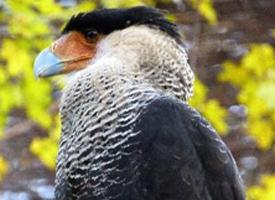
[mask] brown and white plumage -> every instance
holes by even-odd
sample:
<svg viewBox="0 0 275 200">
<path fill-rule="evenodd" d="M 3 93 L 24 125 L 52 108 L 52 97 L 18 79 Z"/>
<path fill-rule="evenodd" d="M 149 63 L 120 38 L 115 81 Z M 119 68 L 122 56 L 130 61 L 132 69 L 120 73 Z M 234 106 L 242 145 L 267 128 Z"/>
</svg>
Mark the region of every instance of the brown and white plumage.
<svg viewBox="0 0 275 200">
<path fill-rule="evenodd" d="M 47 76 L 74 71 L 74 74 L 65 88 L 61 103 L 62 131 L 57 162 L 56 183 L 56 199 L 135 200 L 181 200 L 212 199 L 239 200 L 244 199 L 241 180 L 234 160 L 230 152 L 212 127 L 194 110 L 187 105 L 186 101 L 192 95 L 193 79 L 193 74 L 187 61 L 187 56 L 175 26 L 164 19 L 161 13 L 156 10 L 144 7 L 136 7 L 128 9 L 101 10 L 76 16 L 71 19 L 65 28 L 63 36 L 52 45 L 50 49 L 42 52 L 35 62 L 35 71 L 38 76 Z"/>
</svg>

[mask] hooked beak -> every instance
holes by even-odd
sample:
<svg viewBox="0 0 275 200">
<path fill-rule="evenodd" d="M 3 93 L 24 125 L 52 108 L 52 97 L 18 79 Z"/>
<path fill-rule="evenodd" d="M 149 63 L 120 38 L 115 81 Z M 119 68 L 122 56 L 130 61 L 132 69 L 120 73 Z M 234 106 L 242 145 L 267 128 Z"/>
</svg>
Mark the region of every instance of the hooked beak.
<svg viewBox="0 0 275 200">
<path fill-rule="evenodd" d="M 92 42 L 87 40 L 83 34 L 79 32 L 73 31 L 64 35 L 63 35 L 40 53 L 35 60 L 34 65 L 34 73 L 36 77 L 47 77 L 56 75 L 61 74 L 65 74 L 70 72 L 77 71 L 81 70 L 87 67 L 89 63 L 94 56 L 96 52 L 96 46 L 97 42 L 101 37 L 96 38 L 96 40 Z"/>
<path fill-rule="evenodd" d="M 47 77 L 62 73 L 64 70 L 64 62 L 54 55 L 49 48 L 45 48 L 36 58 L 34 64 L 34 73 L 37 78 L 40 77 Z"/>
</svg>

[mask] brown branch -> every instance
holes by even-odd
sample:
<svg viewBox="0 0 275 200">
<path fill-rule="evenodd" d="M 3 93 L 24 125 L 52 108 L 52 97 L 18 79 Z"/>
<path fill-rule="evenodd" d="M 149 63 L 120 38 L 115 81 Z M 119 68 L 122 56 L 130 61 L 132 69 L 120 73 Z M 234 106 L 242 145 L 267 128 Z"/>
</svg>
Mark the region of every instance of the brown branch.
<svg viewBox="0 0 275 200">
<path fill-rule="evenodd" d="M 1 139 L 4 140 L 10 140 L 22 135 L 29 134 L 34 132 L 34 130 L 38 130 L 38 127 L 33 121 L 29 120 L 25 120 L 13 126 L 8 128 L 4 131 L 5 133 L 3 138 Z"/>
</svg>

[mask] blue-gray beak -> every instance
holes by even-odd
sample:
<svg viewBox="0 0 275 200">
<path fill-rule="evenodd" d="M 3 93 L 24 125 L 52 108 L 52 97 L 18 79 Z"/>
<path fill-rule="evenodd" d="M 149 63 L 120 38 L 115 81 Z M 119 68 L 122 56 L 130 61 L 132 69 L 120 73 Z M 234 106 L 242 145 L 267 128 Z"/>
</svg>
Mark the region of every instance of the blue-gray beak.
<svg viewBox="0 0 275 200">
<path fill-rule="evenodd" d="M 36 77 L 45 77 L 52 76 L 58 74 L 60 74 L 64 69 L 64 65 L 62 61 L 56 56 L 51 52 L 49 48 L 45 48 L 36 58 L 34 64 L 34 73 Z"/>
</svg>

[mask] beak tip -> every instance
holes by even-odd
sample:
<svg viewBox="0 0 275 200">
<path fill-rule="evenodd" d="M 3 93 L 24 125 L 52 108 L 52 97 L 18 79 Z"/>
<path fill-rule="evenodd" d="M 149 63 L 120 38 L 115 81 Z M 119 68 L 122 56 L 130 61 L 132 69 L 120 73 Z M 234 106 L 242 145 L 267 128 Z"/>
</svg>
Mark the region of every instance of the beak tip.
<svg viewBox="0 0 275 200">
<path fill-rule="evenodd" d="M 41 52 L 37 57 L 35 60 L 34 65 L 34 74 L 36 78 L 37 79 L 54 75 L 61 73 L 63 71 L 64 67 L 60 59 L 52 53 L 49 49 L 50 48 L 47 48 Z"/>
</svg>

